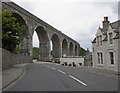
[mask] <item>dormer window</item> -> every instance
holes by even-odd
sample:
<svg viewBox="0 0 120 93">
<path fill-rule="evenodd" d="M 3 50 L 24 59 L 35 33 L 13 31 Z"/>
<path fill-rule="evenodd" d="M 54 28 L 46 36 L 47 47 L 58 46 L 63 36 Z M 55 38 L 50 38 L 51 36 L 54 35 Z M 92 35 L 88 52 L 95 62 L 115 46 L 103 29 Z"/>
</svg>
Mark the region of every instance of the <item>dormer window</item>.
<svg viewBox="0 0 120 93">
<path fill-rule="evenodd" d="M 100 35 L 100 44 L 102 47 L 102 35 Z"/>
<path fill-rule="evenodd" d="M 111 33 L 109 33 L 109 38 L 110 44 L 113 44 L 113 34 Z"/>
<path fill-rule="evenodd" d="M 97 46 L 99 46 L 99 36 L 97 36 Z"/>
</svg>

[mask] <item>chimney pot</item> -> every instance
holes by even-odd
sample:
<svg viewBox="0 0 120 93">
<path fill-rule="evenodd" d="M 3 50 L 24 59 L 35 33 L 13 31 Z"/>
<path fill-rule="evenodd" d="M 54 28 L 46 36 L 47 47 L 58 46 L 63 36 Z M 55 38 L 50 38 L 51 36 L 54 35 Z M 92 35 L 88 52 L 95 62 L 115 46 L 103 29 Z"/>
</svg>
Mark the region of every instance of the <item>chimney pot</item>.
<svg viewBox="0 0 120 93">
<path fill-rule="evenodd" d="M 108 17 L 104 17 L 104 21 L 108 21 Z"/>
</svg>

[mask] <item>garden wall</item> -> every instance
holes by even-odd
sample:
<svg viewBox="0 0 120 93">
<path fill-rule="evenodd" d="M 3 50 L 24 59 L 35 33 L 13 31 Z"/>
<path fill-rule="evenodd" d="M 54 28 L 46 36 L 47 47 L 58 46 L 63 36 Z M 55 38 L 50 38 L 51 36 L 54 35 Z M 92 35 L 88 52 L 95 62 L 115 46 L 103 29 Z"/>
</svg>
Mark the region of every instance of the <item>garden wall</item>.
<svg viewBox="0 0 120 93">
<path fill-rule="evenodd" d="M 19 54 L 15 54 L 8 51 L 4 49 L 2 49 L 2 68 L 3 70 L 8 68 L 16 64 L 24 63 L 28 63 L 32 62 L 32 57 L 31 57 L 27 55 Z"/>
</svg>

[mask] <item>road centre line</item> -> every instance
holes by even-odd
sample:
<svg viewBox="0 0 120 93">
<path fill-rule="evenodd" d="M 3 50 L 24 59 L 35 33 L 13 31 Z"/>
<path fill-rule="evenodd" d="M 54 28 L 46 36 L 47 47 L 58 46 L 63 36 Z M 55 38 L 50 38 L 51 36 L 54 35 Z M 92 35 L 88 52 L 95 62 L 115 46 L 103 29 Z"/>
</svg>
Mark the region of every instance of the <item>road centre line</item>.
<svg viewBox="0 0 120 93">
<path fill-rule="evenodd" d="M 60 72 L 64 74 L 66 73 L 60 70 L 57 70 Z"/>
<path fill-rule="evenodd" d="M 53 67 L 52 67 L 51 68 L 55 70 L 57 69 Z"/>
<path fill-rule="evenodd" d="M 87 84 L 86 84 L 80 80 L 71 75 L 68 76 L 80 83 L 84 85 L 85 86 L 87 86 Z M 60 72 L 64 74 L 66 74 L 66 73 L 60 70 L 57 70 Z M 53 67 L 52 67 L 51 68 L 55 70 L 57 69 Z M 46 66 L 49 67 L 51 66 Z"/>
<path fill-rule="evenodd" d="M 87 86 L 87 84 L 86 84 L 80 80 L 71 75 L 68 76 L 75 80 L 84 85 L 85 86 Z"/>
<path fill-rule="evenodd" d="M 57 64 L 55 65 L 59 65 L 61 64 Z"/>
</svg>

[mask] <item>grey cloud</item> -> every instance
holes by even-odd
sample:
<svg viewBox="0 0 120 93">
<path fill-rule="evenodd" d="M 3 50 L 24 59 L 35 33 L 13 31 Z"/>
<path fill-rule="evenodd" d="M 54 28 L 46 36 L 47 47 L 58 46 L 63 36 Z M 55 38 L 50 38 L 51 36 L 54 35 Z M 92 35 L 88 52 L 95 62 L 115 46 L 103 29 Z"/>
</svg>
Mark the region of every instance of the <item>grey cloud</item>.
<svg viewBox="0 0 120 93">
<path fill-rule="evenodd" d="M 110 7 L 112 9 L 113 13 L 114 13 L 118 14 L 118 2 L 113 2 L 115 1 L 111 2 L 95 2 L 91 3 L 95 6 L 104 7 Z"/>
<path fill-rule="evenodd" d="M 34 6 L 34 2 L 30 2 L 26 1 L 22 2 L 15 0 L 11 0 L 14 2 L 25 9 L 32 13 L 34 11 L 34 7 L 32 6 Z"/>
<path fill-rule="evenodd" d="M 118 2 L 113 2 L 111 5 L 111 6 L 113 13 L 118 14 L 118 10 L 119 6 L 118 7 Z"/>
</svg>

